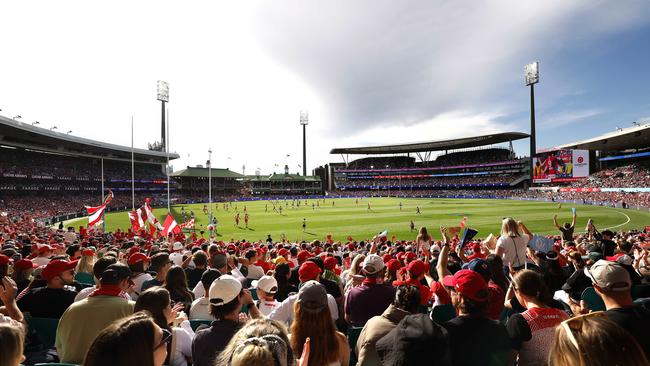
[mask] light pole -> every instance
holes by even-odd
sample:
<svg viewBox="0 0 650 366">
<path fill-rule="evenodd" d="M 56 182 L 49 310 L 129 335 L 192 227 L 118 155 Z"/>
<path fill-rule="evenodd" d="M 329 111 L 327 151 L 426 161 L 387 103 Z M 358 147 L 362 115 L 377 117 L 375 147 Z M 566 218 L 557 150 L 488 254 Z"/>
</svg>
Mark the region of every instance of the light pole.
<svg viewBox="0 0 650 366">
<path fill-rule="evenodd" d="M 307 169 L 306 164 L 306 126 L 308 123 L 309 116 L 307 111 L 300 111 L 300 124 L 302 125 L 303 129 L 303 165 L 302 163 L 303 171 L 303 177 L 306 177 L 306 173 Z"/>
<path fill-rule="evenodd" d="M 530 122 L 531 126 L 530 131 L 530 184 L 533 185 L 534 171 L 534 157 L 536 153 L 536 143 L 535 120 L 534 90 L 534 84 L 539 83 L 539 63 L 538 61 L 525 65 L 525 82 L 527 86 L 530 86 Z"/>
<path fill-rule="evenodd" d="M 30 124 L 34 126 L 34 125 L 38 125 L 41 123 L 39 121 L 35 121 Z"/>
<path fill-rule="evenodd" d="M 211 187 L 211 156 L 212 152 L 211 147 L 208 151 L 209 155 L 209 158 L 207 163 L 209 176 L 209 225 L 212 225 L 212 207 L 211 202 L 212 204 Z M 210 237 L 212 233 L 212 230 L 210 230 Z"/>
<path fill-rule="evenodd" d="M 161 145 L 164 150 L 166 146 L 166 130 L 165 111 L 166 111 L 165 107 L 165 103 L 169 102 L 169 85 L 166 81 L 157 80 L 157 100 L 161 102 L 162 106 L 161 113 Z"/>
</svg>

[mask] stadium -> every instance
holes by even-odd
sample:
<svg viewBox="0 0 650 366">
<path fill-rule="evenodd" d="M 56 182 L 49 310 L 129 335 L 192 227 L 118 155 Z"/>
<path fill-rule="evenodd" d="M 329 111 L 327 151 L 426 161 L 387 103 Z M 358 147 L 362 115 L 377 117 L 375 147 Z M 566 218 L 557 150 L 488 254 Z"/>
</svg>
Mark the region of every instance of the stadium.
<svg viewBox="0 0 650 366">
<path fill-rule="evenodd" d="M 29 44 L 1 69 L 0 108 L 0 366 L 371 366 L 392 365 L 497 366 L 650 365 L 650 118 L 642 68 L 634 63 L 650 56 L 637 45 L 648 37 L 650 9 L 632 7 L 635 17 L 603 3 L 588 10 L 548 4 L 543 9 L 489 6 L 368 4 L 357 9 L 340 2 L 339 8 L 254 3 L 242 7 L 194 8 L 162 5 L 155 11 L 132 4 L 133 24 L 107 7 L 92 18 L 77 8 L 72 19 L 58 11 L 42 11 L 58 21 L 35 39 L 28 30 L 15 36 Z M 511 68 L 536 53 L 543 55 L 549 78 L 540 86 L 539 61 L 525 64 L 523 76 Z M 130 137 L 116 117 L 131 113 Z M 15 112 L 27 115 L 58 122 L 48 128 Z M 179 90 L 170 103 L 169 82 L 154 79 L 159 72 Z M 50 66 L 38 59 L 29 48 L 45 50 Z M 603 20 L 597 28 L 582 23 L 582 19 Z M 15 19 L 8 17 L 0 29 L 11 29 Z M 157 96 L 141 97 L 154 84 Z M 519 22 L 539 20 L 535 28 Z"/>
</svg>

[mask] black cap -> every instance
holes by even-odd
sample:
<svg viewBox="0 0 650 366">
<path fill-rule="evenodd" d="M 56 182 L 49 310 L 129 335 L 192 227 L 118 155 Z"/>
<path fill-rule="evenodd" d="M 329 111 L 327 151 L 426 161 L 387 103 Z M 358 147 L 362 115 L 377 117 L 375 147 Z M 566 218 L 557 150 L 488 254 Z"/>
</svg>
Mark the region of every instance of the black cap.
<svg viewBox="0 0 650 366">
<path fill-rule="evenodd" d="M 120 263 L 116 263 L 107 267 L 103 272 L 100 279 L 101 283 L 108 284 L 116 284 L 123 280 L 131 277 L 132 273 L 128 266 L 124 264 Z"/>
</svg>

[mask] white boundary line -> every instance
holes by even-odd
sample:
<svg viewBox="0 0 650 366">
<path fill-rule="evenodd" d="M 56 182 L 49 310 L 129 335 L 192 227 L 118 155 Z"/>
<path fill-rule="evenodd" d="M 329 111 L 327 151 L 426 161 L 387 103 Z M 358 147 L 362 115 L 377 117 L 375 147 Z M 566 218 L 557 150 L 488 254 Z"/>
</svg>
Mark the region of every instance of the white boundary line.
<svg viewBox="0 0 650 366">
<path fill-rule="evenodd" d="M 627 221 L 624 223 L 617 225 L 605 228 L 606 229 L 610 229 L 619 227 L 623 226 L 627 224 L 631 221 L 631 219 L 628 215 L 624 213 L 619 211 L 614 211 L 616 212 L 623 215 L 627 218 Z"/>
</svg>

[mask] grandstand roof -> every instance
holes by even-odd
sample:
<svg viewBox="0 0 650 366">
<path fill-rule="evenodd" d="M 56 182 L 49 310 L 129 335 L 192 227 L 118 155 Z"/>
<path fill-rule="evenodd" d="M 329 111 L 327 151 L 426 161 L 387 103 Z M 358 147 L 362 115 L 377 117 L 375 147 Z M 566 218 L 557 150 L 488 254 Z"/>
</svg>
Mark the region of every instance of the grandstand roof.
<svg viewBox="0 0 650 366">
<path fill-rule="evenodd" d="M 169 176 L 176 177 L 198 177 L 209 178 L 209 173 L 208 168 L 200 167 L 188 167 L 187 168 L 173 173 Z M 241 178 L 245 176 L 228 169 L 220 168 L 211 168 L 211 178 Z"/>
<path fill-rule="evenodd" d="M 307 182 L 313 182 L 321 180 L 320 176 L 302 176 L 298 174 L 273 173 L 272 175 L 268 176 L 246 176 L 246 181 L 282 181 L 291 182 L 289 181 L 298 182 L 304 181 Z"/>
<path fill-rule="evenodd" d="M 0 145 L 10 146 L 75 156 L 86 157 L 95 157 L 119 160 L 131 160 L 131 147 L 102 142 L 53 131 L 0 116 Z M 139 162 L 160 163 L 166 163 L 168 153 L 135 148 L 134 153 L 134 160 Z M 176 159 L 180 157 L 177 153 L 169 153 L 169 159 Z"/>
<path fill-rule="evenodd" d="M 650 123 L 649 124 L 622 129 L 601 135 L 593 138 L 557 146 L 552 148 L 545 149 L 537 152 L 551 151 L 563 149 L 578 149 L 591 150 L 612 151 L 643 148 L 650 147 Z"/>
<path fill-rule="evenodd" d="M 346 148 L 335 148 L 330 151 L 331 154 L 381 154 L 404 153 L 411 153 L 433 151 L 449 150 L 476 147 L 518 140 L 528 138 L 529 134 L 518 132 L 506 132 L 501 133 L 455 139 L 404 144 Z"/>
</svg>

